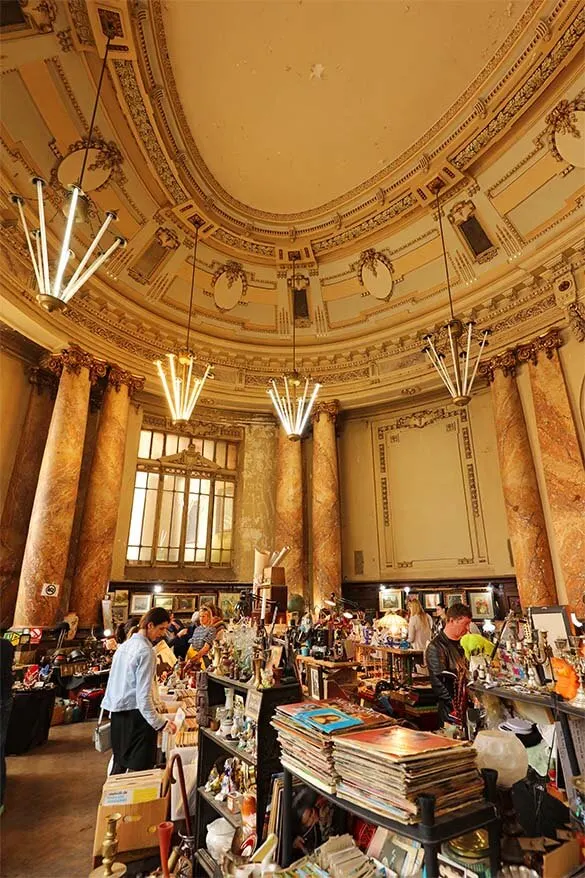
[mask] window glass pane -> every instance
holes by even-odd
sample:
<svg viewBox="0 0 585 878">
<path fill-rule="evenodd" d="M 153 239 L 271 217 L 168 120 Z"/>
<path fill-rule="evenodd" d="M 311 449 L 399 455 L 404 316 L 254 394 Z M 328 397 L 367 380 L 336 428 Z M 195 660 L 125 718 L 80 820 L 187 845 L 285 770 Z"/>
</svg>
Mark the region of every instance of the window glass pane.
<svg viewBox="0 0 585 878">
<path fill-rule="evenodd" d="M 179 435 L 171 434 L 167 434 L 166 441 L 165 452 L 165 456 L 172 455 L 177 453 Z"/>
<path fill-rule="evenodd" d="M 195 557 L 195 552 L 194 548 L 185 548 L 184 555 L 184 559 L 185 563 L 191 563 L 194 561 Z"/>
<path fill-rule="evenodd" d="M 134 497 L 131 517 L 131 521 L 129 537 L 129 542 L 133 545 L 139 545 L 141 536 L 143 516 L 146 497 L 146 490 L 137 487 L 134 492 Z"/>
<path fill-rule="evenodd" d="M 212 549 L 211 554 L 211 563 L 219 563 L 221 559 L 221 551 L 218 549 Z"/>
<path fill-rule="evenodd" d="M 237 461 L 237 446 L 234 444 L 228 444 L 227 451 L 227 469 L 234 470 L 236 469 Z"/>
<path fill-rule="evenodd" d="M 159 473 L 148 473 L 148 489 L 157 489 L 159 481 Z"/>
<path fill-rule="evenodd" d="M 142 561 L 150 561 L 151 554 L 151 550 L 150 546 L 145 548 L 140 549 L 140 556 L 139 560 Z"/>
<path fill-rule="evenodd" d="M 209 497 L 205 495 L 201 495 L 197 532 L 197 548 L 205 550 L 207 543 L 207 526 L 209 510 Z"/>
<path fill-rule="evenodd" d="M 190 437 L 183 436 L 179 436 L 181 437 L 178 437 L 178 450 L 179 452 L 184 450 L 189 446 L 190 442 Z"/>
<path fill-rule="evenodd" d="M 168 557 L 169 562 L 176 563 L 179 561 L 179 549 L 171 549 L 169 552 L 169 559 Z"/>
<path fill-rule="evenodd" d="M 128 546 L 127 557 L 127 561 L 137 561 L 139 558 L 139 546 Z"/>
<path fill-rule="evenodd" d="M 212 548 L 216 548 L 221 547 L 222 531 L 224 507 L 224 498 L 216 495 L 214 502 L 212 530 Z"/>
<path fill-rule="evenodd" d="M 175 475 L 167 475 L 166 473 L 163 477 L 164 484 L 162 488 L 166 491 L 173 491 L 175 484 Z"/>
<path fill-rule="evenodd" d="M 196 478 L 191 478 L 190 481 L 190 492 L 198 494 L 200 491 L 200 479 Z"/>
<path fill-rule="evenodd" d="M 226 486 L 225 491 L 226 496 L 232 497 L 234 496 L 234 492 L 235 486 L 233 482 L 226 482 Z"/>
<path fill-rule="evenodd" d="M 185 541 L 185 547 L 195 548 L 195 540 L 196 536 L 199 507 L 199 495 L 192 492 L 189 495 L 189 504 L 188 508 Z M 187 560 L 187 554 L 185 554 L 185 560 Z"/>
<path fill-rule="evenodd" d="M 158 547 L 167 547 L 169 544 L 169 539 L 171 523 L 172 503 L 173 494 L 169 491 L 163 491 L 159 524 L 158 543 Z"/>
<path fill-rule="evenodd" d="M 148 459 L 150 456 L 150 447 L 151 441 L 152 431 L 148 430 L 141 430 L 140 437 L 138 455 L 139 458 Z"/>
<path fill-rule="evenodd" d="M 136 474 L 135 486 L 138 487 L 145 488 L 147 484 L 147 478 L 148 474 L 143 471 L 138 471 Z"/>
<path fill-rule="evenodd" d="M 174 497 L 172 523 L 170 538 L 170 546 L 177 549 L 180 545 L 182 525 L 182 519 L 184 496 L 182 492 L 175 492 Z"/>
<path fill-rule="evenodd" d="M 224 549 L 231 549 L 231 545 L 233 522 L 233 498 L 226 498 L 224 502 L 223 536 L 222 545 Z"/>
<path fill-rule="evenodd" d="M 201 489 L 200 487 L 201 494 L 209 494 L 210 492 L 210 480 L 208 479 L 202 479 L 201 482 Z"/>
<path fill-rule="evenodd" d="M 213 461 L 214 457 L 214 441 L 205 439 L 203 443 L 203 456 Z"/>
<path fill-rule="evenodd" d="M 151 459 L 158 459 L 163 455 L 164 443 L 165 434 L 158 432 L 153 432 L 152 441 L 151 455 Z"/>
<path fill-rule="evenodd" d="M 165 548 L 158 548 L 156 552 L 156 560 L 159 561 L 166 561 L 168 558 L 168 550 Z"/>
<path fill-rule="evenodd" d="M 226 452 L 227 450 L 225 441 L 217 441 L 215 451 L 215 462 L 224 469 L 226 465 Z"/>
<path fill-rule="evenodd" d="M 203 549 L 198 549 L 196 553 L 196 563 L 205 562 L 206 559 L 205 554 L 205 550 Z"/>
<path fill-rule="evenodd" d="M 193 448 L 201 454 L 203 454 L 203 439 L 193 439 Z"/>
</svg>

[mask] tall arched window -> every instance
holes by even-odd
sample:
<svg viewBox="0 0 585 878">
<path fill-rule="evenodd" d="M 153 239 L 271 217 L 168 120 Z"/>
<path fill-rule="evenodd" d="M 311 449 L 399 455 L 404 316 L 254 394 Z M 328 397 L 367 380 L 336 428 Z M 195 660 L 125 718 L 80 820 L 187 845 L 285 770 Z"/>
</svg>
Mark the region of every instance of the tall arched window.
<svg viewBox="0 0 585 878">
<path fill-rule="evenodd" d="M 127 564 L 138 566 L 231 566 L 237 457 L 237 443 L 216 439 L 199 439 L 151 430 L 141 430 L 127 553 Z"/>
</svg>

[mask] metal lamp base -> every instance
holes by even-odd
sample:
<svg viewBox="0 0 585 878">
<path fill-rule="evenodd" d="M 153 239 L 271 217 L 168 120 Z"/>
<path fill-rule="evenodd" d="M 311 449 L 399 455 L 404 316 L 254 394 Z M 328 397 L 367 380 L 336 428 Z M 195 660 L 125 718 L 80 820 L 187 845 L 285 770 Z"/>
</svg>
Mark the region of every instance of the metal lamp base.
<svg viewBox="0 0 585 878">
<path fill-rule="evenodd" d="M 585 709 L 585 689 L 581 683 L 578 691 L 576 695 L 569 703 L 572 706 L 576 707 L 580 709 Z"/>
<path fill-rule="evenodd" d="M 50 313 L 54 311 L 62 311 L 66 309 L 66 303 L 62 300 L 55 296 L 39 293 L 36 298 L 37 301 L 43 309 Z"/>
<path fill-rule="evenodd" d="M 107 871 L 107 867 L 103 864 L 92 870 L 89 874 L 89 878 L 120 878 L 127 874 L 127 866 L 119 862 L 115 862 L 111 864 L 109 872 Z"/>
</svg>

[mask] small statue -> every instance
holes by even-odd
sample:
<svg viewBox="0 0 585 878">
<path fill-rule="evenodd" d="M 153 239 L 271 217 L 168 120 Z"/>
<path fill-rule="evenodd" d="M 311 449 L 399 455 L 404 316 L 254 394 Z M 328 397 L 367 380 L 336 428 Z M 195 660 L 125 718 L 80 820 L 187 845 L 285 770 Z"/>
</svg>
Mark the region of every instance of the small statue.
<svg viewBox="0 0 585 878">
<path fill-rule="evenodd" d="M 205 786 L 205 791 L 210 792 L 216 793 L 220 790 L 221 784 L 221 778 L 219 774 L 218 770 L 215 765 L 211 769 L 208 780 Z"/>
</svg>

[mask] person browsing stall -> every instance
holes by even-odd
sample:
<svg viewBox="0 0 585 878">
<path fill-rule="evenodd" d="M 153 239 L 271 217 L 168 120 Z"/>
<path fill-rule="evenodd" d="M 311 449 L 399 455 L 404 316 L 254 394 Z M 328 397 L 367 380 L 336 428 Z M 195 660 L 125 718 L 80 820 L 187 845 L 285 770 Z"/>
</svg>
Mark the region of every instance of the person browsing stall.
<svg viewBox="0 0 585 878">
<path fill-rule="evenodd" d="M 439 724 L 444 725 L 452 711 L 454 695 L 457 690 L 458 682 L 466 671 L 467 664 L 464 650 L 460 643 L 461 638 L 468 632 L 471 622 L 471 612 L 469 607 L 460 603 L 455 603 L 445 611 L 445 628 L 432 638 L 426 649 L 425 660 L 429 673 L 432 689 L 438 701 Z M 447 687 L 445 673 L 453 675 L 454 683 L 453 692 Z"/>
<path fill-rule="evenodd" d="M 177 726 L 171 721 L 167 722 L 156 712 L 153 692 L 156 663 L 155 644 L 164 637 L 170 621 L 168 612 L 159 606 L 148 611 L 140 620 L 138 631 L 118 647 L 114 655 L 102 708 L 110 712 L 113 761 L 112 774 L 152 769 L 156 765 L 157 735 L 164 727 L 174 734 Z"/>
<path fill-rule="evenodd" d="M 424 650 L 432 637 L 432 624 L 430 619 L 418 599 L 414 598 L 408 601 L 409 618 L 408 627 L 408 639 L 413 649 Z"/>
<path fill-rule="evenodd" d="M 187 654 L 187 660 L 190 665 L 207 665 L 208 661 L 205 658 L 209 652 L 214 642 L 225 628 L 221 612 L 218 608 L 213 605 L 204 605 L 200 607 L 199 616 L 199 624 L 194 630 L 191 638 L 189 650 Z"/>
</svg>

